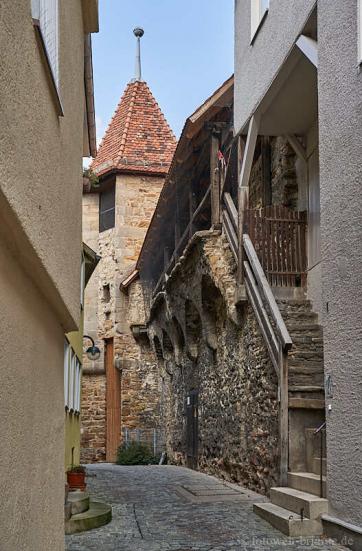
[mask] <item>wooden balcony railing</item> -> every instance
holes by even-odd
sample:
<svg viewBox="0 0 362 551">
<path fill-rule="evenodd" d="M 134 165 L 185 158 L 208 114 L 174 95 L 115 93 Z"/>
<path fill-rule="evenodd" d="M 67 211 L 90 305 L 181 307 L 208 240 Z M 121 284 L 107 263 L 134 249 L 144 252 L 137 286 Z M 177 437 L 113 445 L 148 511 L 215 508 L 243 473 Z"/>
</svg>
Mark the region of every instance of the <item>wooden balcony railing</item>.
<svg viewBox="0 0 362 551">
<path fill-rule="evenodd" d="M 249 210 L 245 212 L 245 232 L 249 235 L 264 271 L 271 286 L 288 287 L 304 287 L 306 280 L 307 261 L 306 246 L 306 213 L 294 211 L 279 205 L 273 205 L 261 209 Z"/>
</svg>

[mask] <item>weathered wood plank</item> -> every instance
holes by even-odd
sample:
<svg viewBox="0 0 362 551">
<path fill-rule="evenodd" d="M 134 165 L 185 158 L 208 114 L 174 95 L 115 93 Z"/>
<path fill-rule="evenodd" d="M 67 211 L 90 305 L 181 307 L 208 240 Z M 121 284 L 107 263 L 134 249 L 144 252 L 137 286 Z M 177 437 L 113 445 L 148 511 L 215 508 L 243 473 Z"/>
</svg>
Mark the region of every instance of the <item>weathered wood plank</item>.
<svg viewBox="0 0 362 551">
<path fill-rule="evenodd" d="M 225 233 L 226 235 L 232 251 L 237 262 L 238 258 L 238 250 L 237 235 L 231 221 L 229 216 L 226 210 L 224 208 L 223 213 L 223 222 Z"/>
<path fill-rule="evenodd" d="M 292 345 L 292 341 L 278 307 L 271 289 L 249 236 L 250 235 L 244 234 L 243 239 L 244 248 L 252 269 L 253 273 L 258 284 L 260 286 L 260 290 L 269 307 L 272 316 L 281 339 L 282 343 L 284 349 L 290 349 Z"/>
<path fill-rule="evenodd" d="M 288 419 L 289 415 L 288 406 L 288 352 L 284 350 L 280 349 L 279 362 L 279 427 L 280 462 L 280 486 L 287 486 L 288 472 L 289 438 Z"/>
<path fill-rule="evenodd" d="M 236 207 L 230 194 L 231 193 L 225 192 L 223 196 L 224 198 L 224 202 L 229 216 L 232 223 L 234 227 L 235 231 L 237 231 L 238 225 L 238 215 Z"/>
<path fill-rule="evenodd" d="M 248 294 L 251 299 L 255 314 L 258 315 L 258 322 L 268 348 L 274 366 L 277 372 L 279 371 L 279 347 L 278 342 L 271 324 L 269 320 L 268 314 L 264 306 L 253 275 L 249 263 L 244 260 L 245 278 L 245 283 L 247 287 Z"/>
<path fill-rule="evenodd" d="M 118 448 L 120 444 L 121 421 L 120 402 L 120 395 L 121 391 L 120 386 L 120 374 L 114 365 L 114 350 L 113 339 L 106 339 L 105 358 L 106 382 L 106 460 L 110 462 L 114 462 L 116 458 Z"/>
<path fill-rule="evenodd" d="M 218 226 L 220 223 L 220 176 L 218 166 L 219 133 L 212 132 L 211 137 L 210 160 L 210 175 L 211 197 L 211 220 L 212 226 Z"/>
</svg>

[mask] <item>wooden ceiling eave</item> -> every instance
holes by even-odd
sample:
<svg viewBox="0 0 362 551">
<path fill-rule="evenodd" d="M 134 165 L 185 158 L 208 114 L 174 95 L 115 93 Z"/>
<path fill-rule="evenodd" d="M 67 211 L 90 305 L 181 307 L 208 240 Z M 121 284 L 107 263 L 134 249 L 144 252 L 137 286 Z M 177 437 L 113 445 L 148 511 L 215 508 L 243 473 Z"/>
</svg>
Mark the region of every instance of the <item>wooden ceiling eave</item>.
<svg viewBox="0 0 362 551">
<path fill-rule="evenodd" d="M 141 250 L 136 267 L 142 269 L 142 265 L 153 257 L 158 259 L 163 251 L 163 247 L 160 247 L 160 236 L 169 235 L 174 232 L 175 199 L 175 183 L 177 180 L 179 201 L 185 204 L 188 197 L 190 185 L 183 185 L 191 180 L 196 182 L 207 169 L 209 154 L 207 143 L 210 137 L 210 130 L 205 130 L 205 123 L 215 119 L 222 110 L 226 109 L 233 103 L 233 91 L 234 77 L 232 76 L 189 117 L 186 121 L 172 161 L 171 166 L 164 185 Z"/>
</svg>

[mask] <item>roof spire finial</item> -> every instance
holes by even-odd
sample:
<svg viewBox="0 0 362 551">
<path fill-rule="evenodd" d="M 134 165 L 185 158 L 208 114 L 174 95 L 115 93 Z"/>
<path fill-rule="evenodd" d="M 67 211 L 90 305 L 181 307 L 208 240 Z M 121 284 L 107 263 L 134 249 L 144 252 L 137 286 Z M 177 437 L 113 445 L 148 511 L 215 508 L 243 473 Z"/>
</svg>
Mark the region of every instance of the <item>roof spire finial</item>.
<svg viewBox="0 0 362 551">
<path fill-rule="evenodd" d="M 140 81 L 142 80 L 141 67 L 141 53 L 140 40 L 143 35 L 144 35 L 144 31 L 141 27 L 136 27 L 133 31 L 133 32 L 137 39 L 136 59 L 135 68 L 135 78 L 132 80 L 135 82 Z"/>
</svg>

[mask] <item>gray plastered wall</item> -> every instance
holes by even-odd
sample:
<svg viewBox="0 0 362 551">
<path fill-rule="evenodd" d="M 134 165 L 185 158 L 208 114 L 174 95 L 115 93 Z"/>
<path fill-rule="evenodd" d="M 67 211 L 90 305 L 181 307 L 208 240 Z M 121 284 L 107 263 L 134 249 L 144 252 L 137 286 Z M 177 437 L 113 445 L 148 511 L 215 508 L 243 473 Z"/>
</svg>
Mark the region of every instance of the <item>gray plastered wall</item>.
<svg viewBox="0 0 362 551">
<path fill-rule="evenodd" d="M 362 255 L 362 196 L 361 192 L 362 174 L 361 156 L 362 148 L 362 75 L 357 66 L 357 0 L 321 0 L 318 5 L 319 55 L 319 104 L 321 217 L 323 272 L 324 325 L 325 373 L 332 375 L 333 397 L 326 402 L 333 408 L 327 415 L 328 483 L 328 495 L 331 514 L 343 520 L 362 526 L 362 406 L 362 296 L 361 277 Z"/>
</svg>

